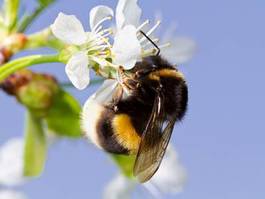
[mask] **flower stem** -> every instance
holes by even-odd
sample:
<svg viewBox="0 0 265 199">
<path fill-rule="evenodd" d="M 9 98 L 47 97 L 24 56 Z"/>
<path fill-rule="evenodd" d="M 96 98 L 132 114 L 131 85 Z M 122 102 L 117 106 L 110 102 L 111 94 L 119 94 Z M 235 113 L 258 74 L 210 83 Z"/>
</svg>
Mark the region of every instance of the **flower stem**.
<svg viewBox="0 0 265 199">
<path fill-rule="evenodd" d="M 39 64 L 56 62 L 60 62 L 59 55 L 33 55 L 31 56 L 23 57 L 9 62 L 5 64 L 0 67 L 0 81 L 1 81 L 13 73 L 21 69 L 34 65 Z"/>
</svg>

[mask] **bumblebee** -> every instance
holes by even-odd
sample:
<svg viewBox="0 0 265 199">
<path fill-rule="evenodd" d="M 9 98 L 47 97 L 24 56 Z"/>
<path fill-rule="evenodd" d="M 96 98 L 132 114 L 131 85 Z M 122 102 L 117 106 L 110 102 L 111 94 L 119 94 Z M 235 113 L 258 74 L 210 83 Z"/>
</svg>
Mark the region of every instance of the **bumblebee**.
<svg viewBox="0 0 265 199">
<path fill-rule="evenodd" d="M 101 90 L 103 96 L 93 96 L 85 104 L 82 117 L 82 123 L 83 129 L 91 141 L 100 148 L 108 152 L 118 154 L 136 155 L 136 158 L 133 172 L 140 182 L 145 182 L 149 180 L 159 168 L 171 136 L 175 122 L 180 121 L 183 117 L 187 109 L 188 91 L 186 83 L 183 74 L 159 55 L 145 57 L 141 62 L 137 62 L 133 69 L 126 71 L 120 66 L 118 73 L 118 82 L 116 85 L 106 81 Z M 105 88 L 112 86 L 112 92 L 108 93 Z"/>
</svg>

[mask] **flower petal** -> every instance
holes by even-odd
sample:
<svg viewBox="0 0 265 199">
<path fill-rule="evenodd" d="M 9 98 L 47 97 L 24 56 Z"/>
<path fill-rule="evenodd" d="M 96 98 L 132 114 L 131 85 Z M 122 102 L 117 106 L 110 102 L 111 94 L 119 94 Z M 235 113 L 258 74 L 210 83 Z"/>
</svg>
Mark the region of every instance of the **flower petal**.
<svg viewBox="0 0 265 199">
<path fill-rule="evenodd" d="M 14 138 L 12 139 L 11 139 L 0 148 L 0 185 L 13 186 L 22 184 L 25 180 L 26 178 L 23 177 L 23 166 L 24 168 L 23 159 L 23 154 L 24 140 L 21 138 Z"/>
<path fill-rule="evenodd" d="M 83 27 L 80 21 L 73 15 L 67 15 L 63 13 L 59 13 L 59 14 L 52 25 L 51 24 L 51 29 L 54 35 L 59 39 L 63 41 L 68 44 L 80 45 L 86 42 L 87 37 Z"/>
<path fill-rule="evenodd" d="M 94 7 L 90 12 L 90 27 L 92 31 L 95 27 L 96 29 L 95 25 L 96 27 L 100 21 L 105 18 L 109 16 L 114 16 L 113 10 L 110 7 L 106 6 L 101 5 Z"/>
<path fill-rule="evenodd" d="M 122 29 L 118 31 L 114 39 L 113 49 L 114 57 L 114 61 L 113 59 L 114 64 L 121 66 L 123 66 L 126 70 L 133 68 L 136 62 L 140 57 L 141 53 L 141 46 L 136 34 L 136 29 L 133 25 L 129 25 L 127 26 L 126 26 Z"/>
<path fill-rule="evenodd" d="M 136 27 L 140 24 L 139 23 L 141 15 L 142 12 L 140 8 L 137 4 L 137 0 L 119 0 L 118 4 L 116 8 L 116 21 L 117 27 L 118 29 L 122 29 L 125 25 L 132 25 Z"/>
<path fill-rule="evenodd" d="M 170 144 L 167 149 L 166 153 L 159 169 L 150 181 L 151 184 L 153 184 L 164 193 L 176 193 L 182 191 L 187 179 L 186 169 L 183 167 L 179 161 L 177 154 L 173 147 Z"/>
<path fill-rule="evenodd" d="M 71 57 L 66 66 L 65 71 L 68 76 L 68 77 L 75 87 L 81 90 L 87 87 L 90 81 L 88 63 L 88 58 L 85 52 L 78 52 Z"/>
<path fill-rule="evenodd" d="M 102 85 L 90 98 L 96 101 L 100 104 L 105 104 L 111 101 L 116 88 L 117 88 L 118 84 L 119 83 L 115 80 L 107 79 L 109 80 L 105 80 Z"/>
<path fill-rule="evenodd" d="M 26 199 L 26 196 L 22 193 L 16 191 L 8 190 L 1 190 L 0 193 L 0 199 Z"/>
<path fill-rule="evenodd" d="M 103 199 L 127 199 L 131 198 L 131 193 L 136 184 L 132 181 L 129 180 L 121 174 L 120 174 L 114 178 L 105 188 L 103 195 Z"/>
<path fill-rule="evenodd" d="M 196 45 L 194 41 L 189 38 L 185 37 L 177 37 L 173 39 L 170 42 L 171 45 L 169 47 L 163 48 L 161 50 L 161 55 L 168 60 L 174 64 L 181 64 L 186 62 L 190 60 L 192 57 L 196 49 Z"/>
</svg>

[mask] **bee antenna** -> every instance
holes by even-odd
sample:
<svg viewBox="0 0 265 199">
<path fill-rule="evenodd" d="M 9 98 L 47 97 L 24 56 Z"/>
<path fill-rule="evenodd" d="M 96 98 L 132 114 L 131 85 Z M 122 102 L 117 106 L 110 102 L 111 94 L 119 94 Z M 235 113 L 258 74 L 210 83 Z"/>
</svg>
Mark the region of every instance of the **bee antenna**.
<svg viewBox="0 0 265 199">
<path fill-rule="evenodd" d="M 157 57 L 160 53 L 160 49 L 156 43 L 149 37 L 148 37 L 141 29 L 140 32 L 147 40 L 153 44 L 157 51 L 156 55 Z"/>
</svg>

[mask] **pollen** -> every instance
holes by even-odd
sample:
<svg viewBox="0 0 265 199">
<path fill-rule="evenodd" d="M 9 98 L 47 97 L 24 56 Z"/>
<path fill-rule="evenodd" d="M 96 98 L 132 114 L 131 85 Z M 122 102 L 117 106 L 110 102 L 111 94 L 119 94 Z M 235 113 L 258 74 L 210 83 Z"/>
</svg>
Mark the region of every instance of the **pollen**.
<svg viewBox="0 0 265 199">
<path fill-rule="evenodd" d="M 141 138 L 140 137 L 137 133 L 131 121 L 130 117 L 126 114 L 119 114 L 114 117 L 112 123 L 114 133 L 119 144 L 126 148 L 132 153 L 136 153 L 136 152 L 138 149 L 140 142 Z"/>
</svg>

